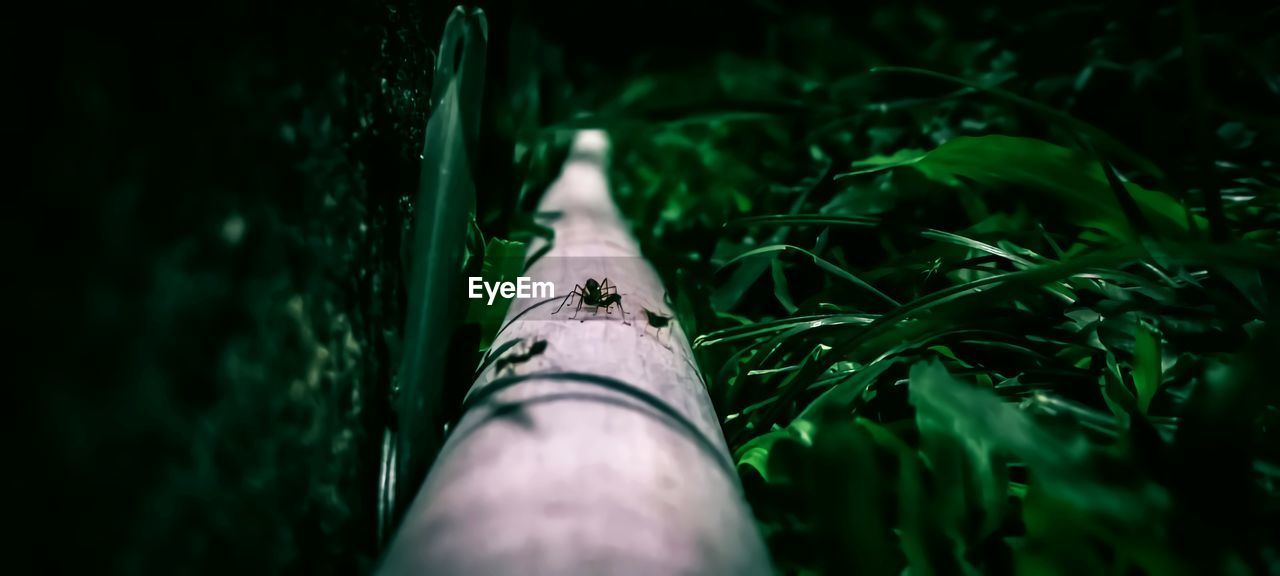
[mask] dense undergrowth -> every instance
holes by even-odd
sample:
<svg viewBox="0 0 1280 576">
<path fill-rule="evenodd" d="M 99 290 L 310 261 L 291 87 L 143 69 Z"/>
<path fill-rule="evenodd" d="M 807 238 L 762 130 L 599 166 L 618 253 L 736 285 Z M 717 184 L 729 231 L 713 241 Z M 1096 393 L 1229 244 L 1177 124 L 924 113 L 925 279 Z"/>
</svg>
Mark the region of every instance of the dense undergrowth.
<svg viewBox="0 0 1280 576">
<path fill-rule="evenodd" d="M 1197 30 L 1183 26 L 1184 5 L 1127 7 L 1079 4 L 1057 10 L 997 3 L 951 8 L 940 3 L 842 9 L 753 3 L 747 23 L 735 29 L 749 49 L 691 50 L 675 59 L 659 48 L 608 84 L 582 82 L 592 111 L 560 126 L 605 126 L 615 136 L 615 193 L 672 289 L 777 567 L 785 573 L 1133 573 L 1273 573 L 1280 568 L 1280 453 L 1278 395 L 1269 366 L 1280 343 L 1272 323 L 1280 262 L 1280 171 L 1274 163 L 1276 118 L 1266 111 L 1277 101 L 1275 14 L 1201 10 Z"/>
</svg>

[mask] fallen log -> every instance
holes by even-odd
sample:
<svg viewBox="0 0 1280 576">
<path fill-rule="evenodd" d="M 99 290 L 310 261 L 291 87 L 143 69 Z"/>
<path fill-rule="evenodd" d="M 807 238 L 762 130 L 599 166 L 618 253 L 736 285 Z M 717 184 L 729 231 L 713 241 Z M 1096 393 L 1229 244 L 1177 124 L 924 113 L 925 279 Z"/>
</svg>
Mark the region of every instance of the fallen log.
<svg viewBox="0 0 1280 576">
<path fill-rule="evenodd" d="M 554 245 L 525 272 L 535 280 L 555 283 L 556 297 L 513 301 L 504 326 L 466 399 L 464 414 L 450 435 L 400 526 L 381 567 L 381 573 L 447 575 L 572 574 L 766 574 L 772 571 L 686 338 L 668 305 L 660 278 L 640 253 L 609 194 L 605 171 L 608 141 L 601 131 L 579 132 L 562 173 L 540 202 L 539 214 L 553 215 Z M 616 289 L 620 306 L 595 306 L 579 297 L 564 298 L 573 287 L 607 278 Z M 534 243 L 529 255 L 546 248 Z"/>
</svg>

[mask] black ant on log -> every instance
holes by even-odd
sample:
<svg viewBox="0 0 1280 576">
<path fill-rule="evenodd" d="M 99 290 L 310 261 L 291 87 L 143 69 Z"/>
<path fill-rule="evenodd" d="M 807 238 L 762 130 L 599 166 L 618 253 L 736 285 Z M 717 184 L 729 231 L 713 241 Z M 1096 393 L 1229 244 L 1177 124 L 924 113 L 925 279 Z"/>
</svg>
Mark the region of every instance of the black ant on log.
<svg viewBox="0 0 1280 576">
<path fill-rule="evenodd" d="M 601 282 L 588 278 L 584 286 L 575 284 L 575 289 L 566 295 L 561 304 L 553 314 L 558 313 L 575 295 L 579 297 L 579 303 L 570 319 L 575 318 L 584 305 L 593 306 L 593 314 L 598 313 L 598 307 L 605 307 L 607 314 L 611 313 L 611 309 L 615 304 L 623 315 L 622 320 L 623 324 L 631 325 L 626 320 L 626 313 L 621 304 L 622 297 L 617 291 L 616 285 L 611 285 L 606 277 Z"/>
</svg>

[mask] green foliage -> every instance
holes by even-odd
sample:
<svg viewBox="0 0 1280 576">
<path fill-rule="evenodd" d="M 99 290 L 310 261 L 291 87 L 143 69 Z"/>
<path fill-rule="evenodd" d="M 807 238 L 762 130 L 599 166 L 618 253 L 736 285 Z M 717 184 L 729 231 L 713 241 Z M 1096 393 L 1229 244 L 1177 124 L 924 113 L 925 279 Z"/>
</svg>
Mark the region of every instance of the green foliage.
<svg viewBox="0 0 1280 576">
<path fill-rule="evenodd" d="M 1276 394 L 1258 388 L 1252 367 L 1264 365 L 1275 333 L 1270 314 L 1280 290 L 1280 175 L 1270 161 L 1276 139 L 1241 140 L 1242 124 L 1261 138 L 1264 125 L 1220 116 L 1222 139 L 1195 143 L 1201 159 L 1189 164 L 1178 119 L 1188 114 L 1170 63 L 1118 59 L 1138 48 L 1120 32 L 1098 33 L 1089 23 L 1101 17 L 1122 32 L 1151 24 L 1092 8 L 1028 14 L 1020 32 L 984 16 L 923 6 L 874 8 L 844 28 L 797 15 L 768 26 L 774 45 L 759 58 L 687 58 L 682 67 L 647 69 L 595 102 L 618 141 L 617 196 L 679 303 L 739 470 L 780 572 L 789 574 L 1012 573 L 1263 573 L 1276 571 L 1280 465 Z M 771 104 L 766 113 L 738 117 L 747 98 L 726 100 L 726 85 Z M 1220 195 L 1226 235 L 1210 238 L 1211 205 Z M 935 39 L 928 49 L 895 50 L 901 37 Z M 1067 55 L 1061 45 L 1094 45 L 1093 56 Z M 682 95 L 675 86 L 696 77 L 706 90 Z M 1236 81 L 1255 88 L 1260 76 L 1241 70 Z M 1259 50 L 1264 41 L 1241 35 L 1242 50 Z M 989 31 L 979 41 L 958 32 L 966 26 Z M 1145 80 L 1115 83 L 1115 69 Z M 1223 85 L 1210 90 L 1214 98 L 1235 98 Z M 918 91 L 939 87 L 954 91 L 920 98 Z M 803 63 L 787 59 L 791 49 L 810 55 Z M 883 67 L 890 58 L 913 67 Z M 1219 52 L 1220 66 L 1238 65 Z"/>
<path fill-rule="evenodd" d="M 479 276 L 487 283 L 514 282 L 524 271 L 526 243 L 492 238 L 486 244 L 483 254 L 483 260 Z M 504 298 L 499 292 L 491 306 L 487 299 L 468 299 L 467 321 L 479 323 L 481 331 L 481 352 L 488 349 L 503 321 L 512 299 Z"/>
<path fill-rule="evenodd" d="M 394 463 L 396 478 L 423 478 L 441 443 L 449 344 L 453 339 L 453 332 L 463 319 L 454 306 L 441 305 L 460 296 L 472 215 L 475 211 L 476 195 L 473 170 L 486 65 L 487 25 L 483 11 L 458 7 L 448 17 L 440 47 L 431 96 L 432 111 L 425 130 L 408 268 L 408 302 L 404 333 L 405 351 L 393 397 L 399 413 L 420 416 L 399 418 Z M 410 482 L 395 484 L 394 509 L 405 509 L 418 488 Z"/>
<path fill-rule="evenodd" d="M 1050 210 L 1059 210 L 1075 224 L 1099 229 L 1116 240 L 1133 240 L 1136 233 L 1110 188 L 1101 167 L 1086 154 L 1036 139 L 994 135 L 978 137 L 958 137 L 927 153 L 903 150 L 891 157 L 877 157 L 853 164 L 858 170 L 845 175 L 866 174 L 897 167 L 911 167 L 933 180 L 953 186 L 961 185 L 962 180 L 996 189 L 1008 189 L 1044 195 Z M 1135 200 L 1143 216 L 1157 224 L 1159 233 L 1186 236 L 1193 217 L 1177 202 L 1168 195 L 1126 182 L 1123 187 Z"/>
</svg>

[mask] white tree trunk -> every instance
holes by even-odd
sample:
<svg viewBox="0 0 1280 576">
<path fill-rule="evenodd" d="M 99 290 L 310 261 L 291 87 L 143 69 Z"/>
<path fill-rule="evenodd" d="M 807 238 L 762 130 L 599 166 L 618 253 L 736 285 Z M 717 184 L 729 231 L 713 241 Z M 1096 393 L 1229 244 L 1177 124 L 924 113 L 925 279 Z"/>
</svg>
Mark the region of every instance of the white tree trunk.
<svg viewBox="0 0 1280 576">
<path fill-rule="evenodd" d="M 580 132 L 563 171 L 540 203 L 540 212 L 556 212 L 554 247 L 526 273 L 536 281 L 553 281 L 561 298 L 578 283 L 607 277 L 622 295 L 626 323 L 615 306 L 611 314 L 585 305 L 576 320 L 570 320 L 578 299 L 553 316 L 561 301 L 514 300 L 493 350 L 514 339 L 523 339 L 499 357 L 526 354 L 533 342 L 546 341 L 545 350 L 522 363 L 494 362 L 479 376 L 468 397 L 469 408 L 451 435 L 403 521 L 380 570 L 385 574 L 475 575 L 678 574 L 768 574 L 772 569 L 736 476 L 711 404 L 695 367 L 687 339 L 674 319 L 666 329 L 649 325 L 644 309 L 672 318 L 660 279 L 640 253 L 609 195 L 604 166 L 608 142 L 602 132 Z"/>
</svg>

